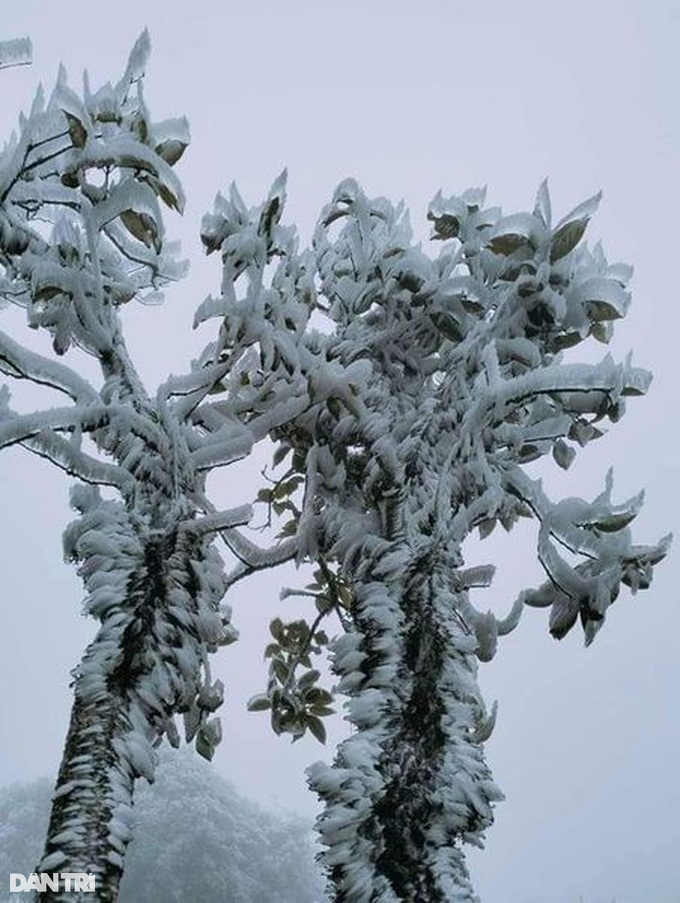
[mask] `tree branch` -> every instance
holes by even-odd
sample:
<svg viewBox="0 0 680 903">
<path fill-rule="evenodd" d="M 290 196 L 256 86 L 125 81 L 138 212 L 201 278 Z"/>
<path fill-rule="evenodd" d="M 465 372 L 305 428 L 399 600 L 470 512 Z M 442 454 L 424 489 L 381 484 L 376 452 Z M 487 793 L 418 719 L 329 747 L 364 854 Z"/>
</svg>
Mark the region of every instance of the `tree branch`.
<svg viewBox="0 0 680 903">
<path fill-rule="evenodd" d="M 93 403 L 100 400 L 95 389 L 75 371 L 66 365 L 49 359 L 38 353 L 30 350 L 19 344 L 4 332 L 0 330 L 0 370 L 15 379 L 27 379 L 35 383 L 48 386 L 68 395 L 79 404 Z"/>
<path fill-rule="evenodd" d="M 29 451 L 48 460 L 70 475 L 94 485 L 109 485 L 117 488 L 125 497 L 136 485 L 135 479 L 122 468 L 99 460 L 73 447 L 68 441 L 54 433 L 50 432 L 31 437 L 19 443 Z"/>
</svg>

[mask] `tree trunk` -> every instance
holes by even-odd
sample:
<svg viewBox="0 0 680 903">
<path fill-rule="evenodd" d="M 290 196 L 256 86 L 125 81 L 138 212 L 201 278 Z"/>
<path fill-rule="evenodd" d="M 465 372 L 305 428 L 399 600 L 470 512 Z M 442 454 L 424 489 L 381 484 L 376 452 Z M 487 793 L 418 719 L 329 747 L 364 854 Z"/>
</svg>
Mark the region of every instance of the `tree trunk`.
<svg viewBox="0 0 680 903">
<path fill-rule="evenodd" d="M 406 570 L 379 565 L 372 570 L 382 572 L 382 582 L 363 580 L 355 583 L 354 631 L 336 643 L 335 668 L 342 678 L 340 688 L 350 695 L 349 719 L 358 730 L 342 743 L 332 767 L 317 765 L 310 770 L 310 784 L 328 804 L 318 824 L 329 850 L 324 856 L 338 903 L 368 903 L 372 901 L 476 902 L 461 846 L 465 842 L 481 845 L 481 834 L 491 823 L 493 801 L 503 798 L 492 779 L 476 734 L 486 715 L 477 682 L 476 638 L 457 611 L 456 599 L 450 588 L 454 575 L 446 572 L 434 553 L 413 559 Z M 392 545 L 382 558 L 398 562 L 400 557 Z"/>
<path fill-rule="evenodd" d="M 124 714 L 125 706 L 118 689 L 110 689 L 107 700 L 85 699 L 76 682 L 75 695 L 67 738 L 54 796 L 43 858 L 38 868 L 39 872 L 81 872 L 95 875 L 97 901 L 112 903 L 117 899 L 119 883 L 122 876 L 125 847 L 131 835 L 129 826 L 136 774 L 129 759 L 117 754 L 114 742 L 130 731 L 130 725 Z M 39 897 L 44 900 L 57 901 L 73 900 L 72 894 L 61 889 L 56 891 L 45 890 Z M 101 639 L 97 638 L 88 649 L 83 660 L 84 664 L 96 656 Z"/>
<path fill-rule="evenodd" d="M 219 739 L 218 726 L 205 718 L 222 703 L 222 684 L 208 685 L 207 653 L 216 649 L 225 623 L 218 606 L 224 592 L 221 560 L 209 542 L 177 527 L 184 513 L 175 502 L 155 509 L 155 527 L 150 527 L 151 518 L 130 512 L 122 503 L 103 501 L 97 495 L 82 506 L 83 516 L 65 532 L 65 544 L 77 560 L 88 592 L 85 608 L 103 623 L 77 669 L 73 710 L 54 797 L 44 856 L 38 868 L 42 872 L 84 872 L 95 875 L 96 901 L 116 901 L 126 846 L 130 838 L 134 781 L 141 776 L 153 781 L 156 757 L 154 747 L 166 733 L 174 746 L 179 742 L 173 716 L 183 712 L 187 739 L 200 738 L 199 748 L 208 758 Z M 41 900 L 71 900 L 69 892 L 45 890 Z"/>
</svg>

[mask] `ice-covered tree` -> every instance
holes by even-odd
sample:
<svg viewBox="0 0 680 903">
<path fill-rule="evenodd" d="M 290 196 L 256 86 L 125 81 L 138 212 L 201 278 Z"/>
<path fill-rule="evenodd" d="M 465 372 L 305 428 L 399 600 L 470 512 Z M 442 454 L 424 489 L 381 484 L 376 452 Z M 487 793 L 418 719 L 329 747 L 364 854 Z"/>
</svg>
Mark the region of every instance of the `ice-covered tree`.
<svg viewBox="0 0 680 903">
<path fill-rule="evenodd" d="M 0 387 L 0 448 L 19 446 L 46 459 L 76 479 L 70 502 L 79 515 L 64 534 L 65 558 L 76 562 L 86 590 L 85 612 L 99 622 L 98 631 L 74 673 L 74 700 L 41 869 L 96 873 L 99 900 L 115 900 L 127 842 L 134 783 L 139 776 L 153 779 L 156 746 L 164 735 L 175 746 L 179 741 L 174 715 L 183 715 L 185 737 L 208 759 L 220 738 L 219 719 L 210 716 L 222 703 L 223 685 L 211 677 L 207 654 L 236 638 L 228 607 L 221 603 L 229 581 L 292 556 L 294 540 L 264 551 L 237 529 L 251 517 L 249 504 L 218 511 L 205 495 L 206 475 L 247 455 L 255 442 L 310 405 L 306 384 L 319 355 L 299 344 L 312 306 L 311 274 L 297 251 L 294 231 L 279 226 L 286 175 L 277 180 L 264 204 L 248 210 L 235 189 L 203 223 L 206 250 L 222 249 L 223 280 L 220 295 L 200 305 L 195 324 L 217 316 L 215 336 L 185 375 L 169 377 L 153 396 L 147 391 L 128 352 L 123 331 L 123 307 L 133 300 L 156 301 L 162 288 L 184 273 L 175 246 L 165 238 L 161 206 L 182 211 L 184 194 L 173 169 L 190 140 L 185 119 L 152 122 L 143 98 L 143 75 L 150 43 L 145 32 L 136 44 L 121 81 L 92 90 L 86 75 L 81 95 L 70 88 L 63 69 L 47 102 L 41 89 L 0 157 L 0 298 L 25 311 L 27 326 L 51 339 L 51 350 L 0 331 L 0 371 L 14 380 L 26 380 L 52 392 L 61 404 L 26 413 L 13 410 L 7 385 Z M 231 577 L 226 575 L 214 541 L 220 534 L 240 562 Z M 247 284 L 246 298 L 238 299 L 233 286 Z M 98 376 L 82 364 L 89 357 L 97 364 Z"/>
<path fill-rule="evenodd" d="M 323 856 L 337 901 L 476 901 L 464 859 L 463 843 L 479 845 L 501 795 L 484 760 L 483 744 L 493 729 L 496 705 L 488 712 L 477 684 L 477 662 L 493 658 L 499 637 L 516 627 L 525 605 L 550 608 L 550 632 L 562 639 L 579 618 L 589 645 L 623 585 L 633 592 L 649 587 L 653 567 L 666 553 L 669 537 L 652 546 L 633 545 L 629 526 L 642 504 L 642 494 L 619 505 L 611 501 L 611 472 L 602 493 L 590 502 L 575 497 L 553 501 L 527 465 L 549 454 L 565 470 L 579 449 L 602 434 L 602 423 L 619 421 L 627 398 L 644 394 L 651 378 L 647 372 L 607 356 L 597 365 L 574 363 L 568 350 L 591 337 L 605 344 L 628 307 L 630 267 L 608 263 L 600 246 L 589 249 L 581 239 L 600 198 L 591 198 L 553 225 L 547 185 L 541 185 L 533 212 L 505 216 L 500 209 L 485 207 L 485 191 L 471 190 L 458 197 L 435 197 L 427 214 L 442 249 L 433 257 L 414 244 L 405 212 L 382 199 L 368 199 L 354 181 L 347 180 L 323 212 L 314 241 L 321 307 L 334 326 L 325 346 L 330 366 L 363 368 L 360 382 L 278 430 L 279 459 L 292 450 L 292 465 L 281 485 L 289 487 L 296 473 L 305 475 L 305 500 L 295 518 L 300 556 L 320 562 L 315 581 L 303 594 L 314 596 L 319 614 L 313 625 L 295 625 L 295 634 L 274 622 L 268 694 L 253 701 L 255 709 L 270 706 L 275 727 L 295 732 L 304 729 L 307 701 L 329 705 L 308 676 L 297 685 L 291 673 L 314 643 L 322 615 L 336 611 L 345 630 L 331 643 L 332 663 L 354 732 L 340 746 L 333 764 L 312 766 L 309 782 L 326 803 L 318 825 L 327 850 Z M 547 577 L 542 586 L 522 592 L 502 619 L 471 598 L 491 584 L 494 567 L 464 560 L 463 543 L 475 531 L 485 538 L 499 522 L 508 532 L 520 517 L 537 521 L 538 557 Z"/>
<path fill-rule="evenodd" d="M 216 334 L 185 376 L 171 376 L 153 396 L 143 386 L 124 343 L 120 308 L 133 299 L 148 300 L 182 271 L 163 229 L 160 204 L 182 210 L 182 191 L 172 169 L 189 140 L 184 120 L 153 124 L 144 103 L 141 79 L 149 45 L 143 35 L 119 84 L 76 95 L 62 74 L 47 104 L 41 95 L 0 158 L 0 294 L 27 312 L 28 325 L 50 334 L 56 358 L 0 333 L 0 369 L 13 379 L 27 379 L 66 396 L 66 405 L 23 415 L 11 410 L 6 388 L 0 402 L 0 447 L 19 444 L 77 477 L 71 500 L 80 516 L 65 532 L 66 556 L 76 561 L 87 590 L 86 611 L 102 623 L 74 676 L 75 701 L 41 868 L 96 871 L 102 900 L 114 899 L 123 866 L 134 780 L 154 776 L 154 746 L 165 736 L 178 743 L 175 715 L 183 715 L 186 735 L 208 757 L 220 735 L 214 718 L 223 690 L 211 677 L 207 654 L 235 637 L 222 596 L 232 582 L 289 557 L 316 563 L 315 581 L 305 591 L 317 609 L 309 620 L 271 623 L 269 687 L 250 707 L 269 710 L 275 731 L 323 736 L 332 693 L 322 688 L 310 657 L 329 643 L 321 622 L 334 615 L 341 630 L 329 648 L 353 730 L 331 766 L 313 766 L 310 781 L 327 805 L 319 823 L 333 893 L 338 901 L 475 900 L 461 847 L 480 842 L 499 796 L 482 751 L 494 725 L 477 685 L 477 661 L 493 657 L 498 637 L 515 628 L 525 605 L 551 608 L 551 633 L 562 638 L 579 618 L 590 643 L 621 588 L 644 589 L 668 545 L 634 546 L 629 529 L 642 497 L 617 505 L 611 501 L 611 477 L 596 500 L 551 500 L 527 465 L 550 453 L 561 468 L 623 413 L 625 398 L 646 392 L 649 374 L 607 356 L 598 365 L 573 364 L 570 349 L 590 337 L 605 343 L 629 304 L 627 267 L 608 264 L 601 249 L 581 242 L 598 199 L 586 202 L 553 226 L 547 187 L 541 186 L 533 213 L 505 216 L 478 191 L 433 200 L 429 213 L 441 251 L 431 256 L 414 243 L 403 207 L 367 198 L 351 179 L 341 184 L 321 217 L 311 250 L 299 251 L 294 230 L 281 225 L 285 179 L 276 180 L 264 204 L 248 210 L 234 187 L 203 222 L 203 245 L 222 258 L 222 289 L 198 308 L 196 324 L 217 320 Z M 491 583 L 493 567 L 465 561 L 463 543 L 475 530 L 486 536 L 498 522 L 508 530 L 521 516 L 535 519 L 545 584 L 522 593 L 502 620 L 470 598 Z M 269 436 L 279 443 L 274 460 L 286 470 L 258 499 L 286 519 L 274 548 L 261 550 L 238 528 L 251 517 L 248 505 L 217 512 L 205 494 L 206 474 L 248 454 L 254 442 Z M 239 563 L 225 576 L 214 540 L 220 535 Z M 100 365 L 98 383 L 77 372 L 80 350 Z"/>
</svg>

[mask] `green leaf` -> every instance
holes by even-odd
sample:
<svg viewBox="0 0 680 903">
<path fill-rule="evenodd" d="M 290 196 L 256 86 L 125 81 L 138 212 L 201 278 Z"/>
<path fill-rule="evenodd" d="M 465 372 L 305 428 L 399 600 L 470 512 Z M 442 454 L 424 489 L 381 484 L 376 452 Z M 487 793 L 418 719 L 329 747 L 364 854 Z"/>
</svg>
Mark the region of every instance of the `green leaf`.
<svg viewBox="0 0 680 903">
<path fill-rule="evenodd" d="M 598 341 L 604 344 L 608 344 L 613 334 L 613 324 L 609 321 L 594 321 L 590 331 L 592 336 Z"/>
<path fill-rule="evenodd" d="M 320 672 L 314 669 L 307 672 L 299 679 L 298 684 L 298 688 L 301 690 L 310 687 L 317 681 L 320 676 Z"/>
<path fill-rule="evenodd" d="M 217 641 L 218 646 L 225 646 L 230 645 L 238 640 L 239 636 L 239 632 L 235 626 L 229 623 L 224 625 L 223 626 L 222 631 Z"/>
<path fill-rule="evenodd" d="M 583 448 L 589 442 L 602 436 L 603 432 L 599 430 L 587 421 L 583 419 L 576 419 L 573 423 L 569 431 L 568 438 L 574 440 Z"/>
<path fill-rule="evenodd" d="M 139 110 L 131 118 L 129 126 L 131 132 L 142 144 L 147 144 L 149 136 L 148 122 Z"/>
<path fill-rule="evenodd" d="M 588 312 L 592 320 L 596 323 L 606 322 L 621 318 L 624 314 L 619 306 L 604 300 L 594 300 L 587 303 Z"/>
<path fill-rule="evenodd" d="M 268 711 L 271 707 L 271 701 L 266 694 L 257 694 L 249 699 L 247 705 L 247 710 L 253 712 Z"/>
<path fill-rule="evenodd" d="M 81 120 L 71 113 L 65 112 L 68 125 L 69 135 L 73 146 L 79 149 L 83 148 L 87 141 L 87 131 Z"/>
<path fill-rule="evenodd" d="M 276 676 L 281 683 L 285 683 L 288 679 L 289 673 L 289 669 L 285 662 L 280 658 L 273 658 L 270 666 Z"/>
<path fill-rule="evenodd" d="M 211 761 L 215 751 L 221 740 L 222 735 L 221 724 L 219 718 L 213 718 L 200 727 L 196 735 L 195 743 L 196 751 L 206 760 Z"/>
<path fill-rule="evenodd" d="M 329 598 L 324 594 L 318 594 L 315 599 L 315 607 L 319 614 L 325 614 L 333 609 L 333 605 Z"/>
<path fill-rule="evenodd" d="M 78 117 L 74 116 L 70 113 L 66 113 L 66 120 L 68 123 L 68 132 L 71 143 L 74 147 L 81 148 L 85 147 L 87 140 L 87 130 Z"/>
<path fill-rule="evenodd" d="M 612 510 L 596 518 L 590 525 L 602 532 L 610 533 L 619 531 L 625 528 L 633 521 L 640 511 L 644 497 L 644 492 L 641 492 L 627 503 L 628 506 L 619 510 Z"/>
<path fill-rule="evenodd" d="M 297 531 L 297 519 L 291 519 L 285 523 L 277 535 L 278 538 L 285 538 L 290 537 L 295 535 Z"/>
<path fill-rule="evenodd" d="M 324 744 L 326 743 L 327 735 L 326 729 L 321 719 L 314 715 L 308 715 L 306 718 L 306 725 L 312 734 L 320 743 Z"/>
<path fill-rule="evenodd" d="M 48 302 L 54 298 L 64 294 L 63 290 L 60 287 L 46 284 L 44 284 L 34 291 L 33 296 L 34 302 L 42 301 L 43 302 Z"/>
<path fill-rule="evenodd" d="M 436 216 L 430 213 L 427 218 L 434 222 L 434 239 L 445 240 L 458 237 L 460 226 L 459 218 L 451 214 L 444 214 L 440 216 Z"/>
<path fill-rule="evenodd" d="M 325 706 L 329 705 L 333 702 L 333 698 L 330 692 L 318 686 L 311 687 L 305 694 L 305 703 L 315 706 Z"/>
<path fill-rule="evenodd" d="M 148 181 L 168 208 L 177 210 L 181 212 L 182 205 L 177 195 L 165 184 L 158 179 L 149 176 Z"/>
<path fill-rule="evenodd" d="M 156 146 L 155 150 L 157 154 L 172 167 L 181 157 L 188 146 L 188 142 L 177 139 L 169 138 Z"/>
<path fill-rule="evenodd" d="M 349 609 L 352 607 L 354 600 L 353 594 L 350 588 L 347 585 L 341 584 L 337 587 L 337 592 L 338 598 L 343 607 Z"/>
<path fill-rule="evenodd" d="M 480 522 L 478 526 L 479 536 L 480 539 L 483 539 L 487 537 L 492 533 L 496 526 L 497 522 L 495 518 L 490 518 L 484 520 Z"/>
<path fill-rule="evenodd" d="M 583 340 L 583 336 L 577 331 L 570 331 L 572 332 L 567 332 L 556 335 L 553 341 L 553 345 L 556 350 L 561 350 L 573 347 L 578 344 Z"/>
<path fill-rule="evenodd" d="M 269 628 L 272 635 L 279 643 L 283 643 L 284 639 L 284 626 L 282 620 L 276 616 L 270 623 Z"/>
<path fill-rule="evenodd" d="M 275 467 L 282 463 L 286 456 L 290 453 L 291 449 L 289 445 L 284 444 L 280 444 L 274 451 L 273 459 L 273 463 Z"/>
</svg>

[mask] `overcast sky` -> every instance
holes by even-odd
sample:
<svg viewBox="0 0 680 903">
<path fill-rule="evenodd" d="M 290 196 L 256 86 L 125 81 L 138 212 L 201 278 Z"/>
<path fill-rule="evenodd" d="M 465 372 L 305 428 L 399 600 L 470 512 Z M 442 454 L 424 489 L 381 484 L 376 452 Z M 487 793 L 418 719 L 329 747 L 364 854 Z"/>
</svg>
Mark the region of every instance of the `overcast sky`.
<svg viewBox="0 0 680 903">
<path fill-rule="evenodd" d="M 187 280 L 169 292 L 165 308 L 127 310 L 129 343 L 150 388 L 170 371 L 183 371 L 201 340 L 190 329 L 194 308 L 220 282 L 216 261 L 202 259 L 197 228 L 216 191 L 235 179 L 247 201 L 257 203 L 285 164 L 289 169 L 289 213 L 307 240 L 318 212 L 340 179 L 354 175 L 370 193 L 408 201 L 415 230 L 425 236 L 425 206 L 439 187 L 449 194 L 487 183 L 489 201 L 511 212 L 531 207 L 539 182 L 548 175 L 557 218 L 601 188 L 605 198 L 588 233 L 603 240 L 608 257 L 635 265 L 633 308 L 611 346 L 618 359 L 633 348 L 635 361 L 655 373 L 648 397 L 631 400 L 625 420 L 582 453 L 567 477 L 548 481 L 553 491 L 592 497 L 600 491 L 608 466 L 615 466 L 615 498 L 622 499 L 646 487 L 647 503 L 635 526 L 639 542 L 653 542 L 680 522 L 678 482 L 680 303 L 676 270 L 680 248 L 680 152 L 678 86 L 680 82 L 680 3 L 669 0 L 505 2 L 323 2 L 311 0 L 181 3 L 122 0 L 107 4 L 4 0 L 0 38 L 32 37 L 34 65 L 0 72 L 0 135 L 7 136 L 41 80 L 50 88 L 62 59 L 76 88 L 87 65 L 94 85 L 121 75 L 131 44 L 146 24 L 154 44 L 145 93 L 155 119 L 187 114 L 193 141 L 178 170 L 189 198 L 184 219 L 168 220 L 168 232 L 180 236 L 193 268 Z M 679 553 L 674 550 L 658 572 L 651 590 L 634 597 L 622 594 L 593 646 L 586 651 L 576 630 L 560 644 L 549 638 L 546 612 L 531 610 L 480 675 L 485 694 L 500 703 L 498 726 L 486 749 L 497 781 L 506 794 L 484 852 L 470 857 L 482 903 L 671 903 L 680 899 L 680 728 L 677 704 L 680 668 Z M 25 453 L 13 450 L 0 455 L 1 714 L 0 784 L 57 772 L 70 706 L 69 671 L 77 662 L 92 629 L 80 616 L 81 584 L 61 558 L 61 529 L 69 521 L 67 477 Z M 276 610 L 292 617 L 292 602 L 278 603 L 279 587 L 299 579 L 288 570 L 242 584 L 232 598 L 243 641 L 218 655 L 214 669 L 227 685 L 223 740 L 215 766 L 251 796 L 312 814 L 316 804 L 304 785 L 303 766 L 333 753 L 307 740 L 295 745 L 269 735 L 266 716 L 244 713 L 244 700 L 264 686 L 264 627 Z M 495 561 L 500 568 L 487 605 L 504 609 L 519 589 L 540 579 L 529 532 L 470 547 L 470 562 Z M 215 495 L 226 505 L 252 500 L 256 485 L 229 469 L 214 479 Z M 3 326 L 21 334 L 22 318 L 4 310 Z M 343 736 L 339 718 L 331 737 Z"/>
</svg>

